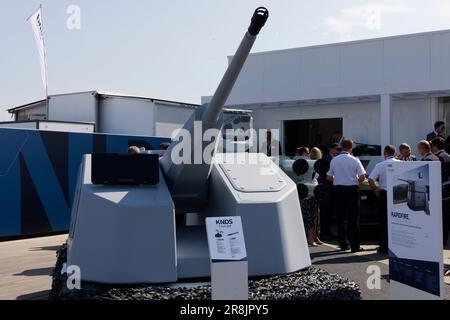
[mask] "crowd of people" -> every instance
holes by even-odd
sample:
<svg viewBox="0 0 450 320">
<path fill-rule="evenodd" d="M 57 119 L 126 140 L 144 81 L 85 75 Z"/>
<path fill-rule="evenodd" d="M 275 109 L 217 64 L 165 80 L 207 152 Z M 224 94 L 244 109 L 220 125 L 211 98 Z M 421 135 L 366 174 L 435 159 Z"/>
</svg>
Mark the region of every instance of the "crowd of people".
<svg viewBox="0 0 450 320">
<path fill-rule="evenodd" d="M 427 138 L 417 143 L 418 156 L 413 155 L 411 147 L 406 143 L 400 144 L 398 149 L 392 145 L 384 146 L 383 151 L 384 161 L 377 164 L 371 172 L 367 173 L 359 159 L 352 155 L 354 143 L 351 139 L 340 136 L 336 136 L 326 155 L 318 148 L 299 147 L 296 151 L 296 156 L 317 160 L 322 158 L 329 162 L 329 172 L 320 174 L 313 174 L 311 182 L 321 184 L 324 189 L 320 199 L 313 195 L 301 200 L 301 204 L 308 244 L 314 247 L 322 244 L 321 240 L 332 240 L 337 238 L 340 249 L 344 251 L 358 252 L 364 250 L 360 245 L 359 219 L 360 215 L 360 199 L 359 188 L 362 183 L 368 183 L 375 195 L 378 202 L 378 215 L 380 228 L 378 253 L 383 254 L 388 253 L 387 200 L 387 167 L 391 162 L 406 161 L 441 161 L 443 185 L 449 181 L 450 161 L 450 139 L 445 137 L 445 123 L 438 121 L 435 125 L 433 133 L 427 134 Z M 444 247 L 448 239 L 450 209 L 449 200 L 443 195 L 443 237 Z M 330 219 L 333 215 L 337 219 L 337 236 L 331 233 Z"/>
</svg>

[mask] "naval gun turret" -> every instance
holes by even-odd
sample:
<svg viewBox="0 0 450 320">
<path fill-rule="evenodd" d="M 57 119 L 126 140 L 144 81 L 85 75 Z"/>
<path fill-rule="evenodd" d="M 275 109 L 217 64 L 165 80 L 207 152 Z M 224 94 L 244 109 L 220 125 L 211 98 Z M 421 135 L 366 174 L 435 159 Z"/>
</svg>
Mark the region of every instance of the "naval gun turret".
<svg viewBox="0 0 450 320">
<path fill-rule="evenodd" d="M 183 128 L 184 137 L 190 137 L 190 142 L 183 141 L 179 136 L 170 146 L 161 162 L 163 171 L 178 212 L 188 212 L 197 211 L 206 205 L 208 192 L 208 181 L 212 163 L 203 157 L 204 151 L 210 143 L 202 139 L 205 132 L 210 129 L 220 129 L 223 123 L 221 115 L 225 104 L 240 72 L 260 31 L 265 24 L 269 16 L 267 8 L 259 7 L 255 11 L 251 20 L 251 23 L 210 102 L 197 109 L 192 116 L 186 123 Z M 187 160 L 185 158 L 183 163 L 174 163 L 173 158 L 177 156 L 173 152 L 179 150 L 179 145 L 185 143 L 184 150 L 190 149 L 191 153 Z M 214 137 L 209 137 L 212 141 L 218 138 L 216 134 Z"/>
<path fill-rule="evenodd" d="M 211 140 L 218 138 L 222 124 L 222 110 L 254 42 L 259 32 L 268 19 L 268 9 L 258 7 L 253 16 L 249 27 L 210 103 L 199 108 L 187 122 L 179 136 L 170 146 L 160 161 L 154 158 L 147 162 L 145 157 L 131 163 L 141 164 L 143 170 L 152 165 L 145 178 L 137 181 L 153 181 L 153 184 L 130 184 L 131 178 L 120 168 L 127 166 L 119 154 L 120 166 L 106 160 L 109 156 L 85 155 L 81 165 L 72 210 L 67 255 L 67 265 L 77 265 L 81 271 L 81 279 L 85 281 L 122 284 L 175 282 L 179 279 L 206 277 L 210 276 L 210 263 L 207 238 L 203 218 L 241 216 L 248 259 L 248 276 L 259 276 L 285 274 L 297 271 L 311 265 L 296 185 L 275 163 L 264 154 L 222 154 L 206 148 L 212 144 L 203 141 L 203 135 L 210 129 L 217 129 L 208 135 Z M 199 218 L 196 223 L 175 224 L 175 214 L 193 213 Z M 177 156 L 181 149 L 183 154 L 182 161 L 178 161 Z M 210 161 L 203 156 L 209 152 L 211 157 Z M 94 172 L 100 167 L 102 175 Z"/>
<path fill-rule="evenodd" d="M 425 211 L 426 215 L 430 215 L 429 204 L 429 187 L 425 181 L 422 174 L 420 172 L 418 175 L 418 179 L 413 180 L 407 179 L 398 178 L 398 180 L 407 183 L 408 188 L 407 189 L 407 204 L 409 208 L 413 211 Z"/>
</svg>

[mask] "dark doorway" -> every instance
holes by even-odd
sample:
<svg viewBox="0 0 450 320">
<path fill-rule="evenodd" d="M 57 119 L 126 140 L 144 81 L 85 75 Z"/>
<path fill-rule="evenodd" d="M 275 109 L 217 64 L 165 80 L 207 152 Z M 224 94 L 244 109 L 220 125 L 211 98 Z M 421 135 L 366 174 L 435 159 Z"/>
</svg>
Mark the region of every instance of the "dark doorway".
<svg viewBox="0 0 450 320">
<path fill-rule="evenodd" d="M 285 154 L 288 156 L 294 156 L 296 148 L 303 146 L 312 147 L 318 146 L 322 149 L 328 148 L 330 144 L 330 140 L 333 132 L 338 131 L 342 132 L 343 126 L 342 118 L 329 118 L 325 119 L 292 120 L 284 120 L 284 132 Z"/>
</svg>

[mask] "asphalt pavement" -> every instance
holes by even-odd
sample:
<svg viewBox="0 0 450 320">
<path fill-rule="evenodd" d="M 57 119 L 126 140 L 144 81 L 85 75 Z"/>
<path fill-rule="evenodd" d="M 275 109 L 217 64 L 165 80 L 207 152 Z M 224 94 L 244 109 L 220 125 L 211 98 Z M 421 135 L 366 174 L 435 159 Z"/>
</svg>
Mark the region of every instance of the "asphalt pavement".
<svg viewBox="0 0 450 320">
<path fill-rule="evenodd" d="M 313 265 L 323 269 L 328 272 L 338 274 L 343 277 L 355 282 L 361 287 L 363 300 L 386 300 L 390 298 L 389 281 L 389 267 L 388 256 L 377 254 L 375 244 L 369 242 L 362 245 L 365 251 L 354 254 L 348 251 L 343 252 L 338 249 L 336 244 L 329 243 L 316 247 L 309 247 Z M 446 277 L 445 281 L 446 299 L 450 300 L 450 278 Z M 444 263 L 447 267 L 450 263 L 450 250 L 445 250 L 444 257 Z M 378 287 L 376 282 L 372 276 L 379 271 L 381 276 L 380 286 Z"/>
</svg>

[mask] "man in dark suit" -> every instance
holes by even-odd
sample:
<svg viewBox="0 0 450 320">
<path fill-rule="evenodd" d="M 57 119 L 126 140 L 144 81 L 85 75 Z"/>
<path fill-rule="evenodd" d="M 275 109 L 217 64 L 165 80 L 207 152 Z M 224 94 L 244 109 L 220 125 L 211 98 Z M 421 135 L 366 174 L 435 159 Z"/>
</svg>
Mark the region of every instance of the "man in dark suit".
<svg viewBox="0 0 450 320">
<path fill-rule="evenodd" d="M 448 185 L 450 178 L 450 155 L 444 150 L 445 146 L 445 140 L 442 138 L 435 138 L 431 143 L 432 150 L 434 154 L 438 157 L 441 162 L 442 186 L 442 195 L 443 231 L 443 243 L 445 247 L 448 240 L 448 233 L 450 225 L 450 198 L 448 192 Z"/>
<path fill-rule="evenodd" d="M 399 150 L 400 154 L 397 158 L 402 161 L 417 161 L 417 159 L 413 154 L 412 156 L 411 148 L 407 143 L 403 143 L 399 146 Z"/>
<path fill-rule="evenodd" d="M 450 153 L 450 136 L 446 138 L 445 143 L 445 150 L 449 155 Z"/>
<path fill-rule="evenodd" d="M 439 137 L 432 140 L 431 143 L 432 152 L 433 152 L 435 156 L 437 156 L 442 163 L 450 163 L 450 156 L 445 150 L 445 140 Z"/>
<path fill-rule="evenodd" d="M 431 146 L 429 142 L 425 140 L 422 140 L 418 142 L 417 147 L 419 153 L 421 157 L 420 161 L 440 161 L 439 158 L 432 153 Z"/>
<path fill-rule="evenodd" d="M 331 144 L 329 153 L 324 156 L 324 159 L 328 161 L 329 163 L 335 157 L 339 155 L 342 149 L 341 150 L 341 145 L 338 143 L 334 143 L 332 144 Z"/>
<path fill-rule="evenodd" d="M 322 240 L 333 240 L 334 236 L 331 231 L 331 217 L 333 213 L 333 183 L 326 178 L 326 173 L 319 175 L 319 183 L 323 184 L 324 189 L 323 198 L 320 202 L 320 236 Z M 341 145 L 337 143 L 333 143 L 330 147 L 329 153 L 322 158 L 329 163 L 331 163 L 332 159 L 339 155 L 342 150 Z"/>
<path fill-rule="evenodd" d="M 271 131 L 267 131 L 266 136 L 266 141 L 262 144 L 261 151 L 263 153 L 270 157 L 277 157 L 282 155 L 281 143 L 277 140 L 272 138 L 272 133 Z"/>
<path fill-rule="evenodd" d="M 436 138 L 439 137 L 445 138 L 445 123 L 442 121 L 437 121 L 434 126 L 434 131 L 428 134 L 426 140 L 430 142 L 431 141 Z"/>
</svg>

